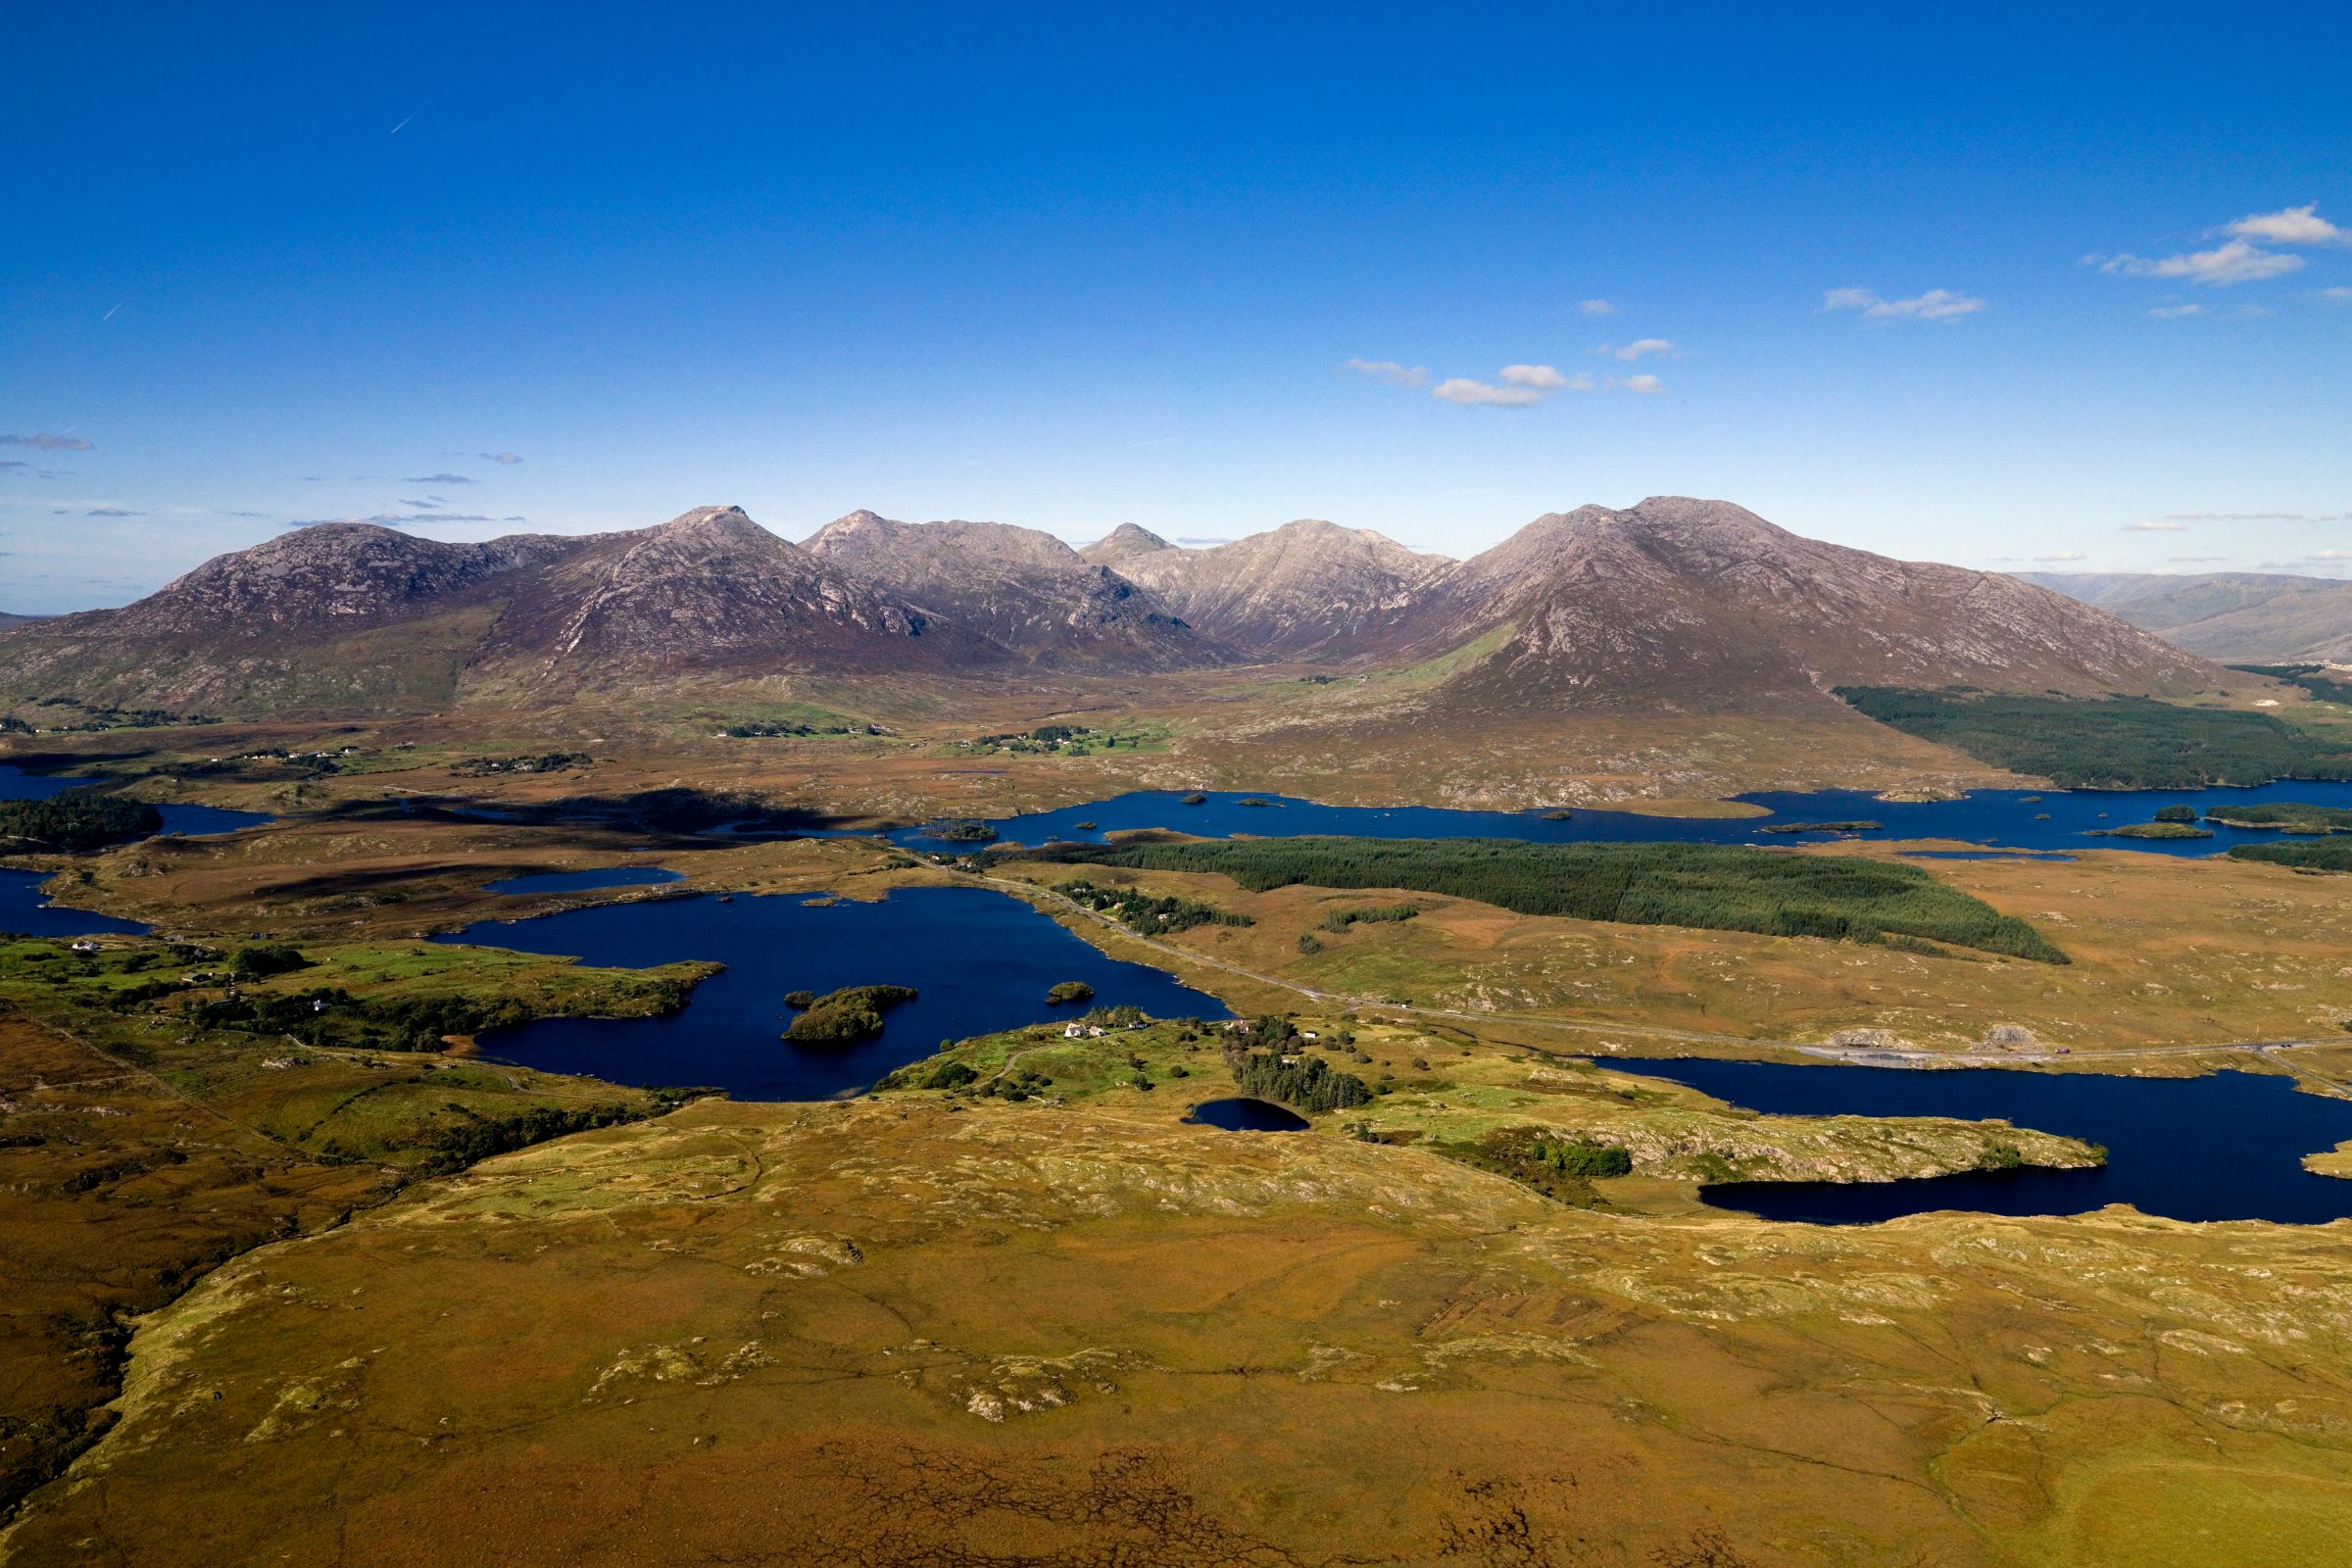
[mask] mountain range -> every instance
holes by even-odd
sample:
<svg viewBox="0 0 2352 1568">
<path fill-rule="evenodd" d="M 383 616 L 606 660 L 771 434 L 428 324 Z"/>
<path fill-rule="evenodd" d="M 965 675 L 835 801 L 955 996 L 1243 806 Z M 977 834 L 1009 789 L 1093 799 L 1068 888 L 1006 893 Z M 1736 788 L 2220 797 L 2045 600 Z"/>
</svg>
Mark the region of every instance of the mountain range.
<svg viewBox="0 0 2352 1568">
<path fill-rule="evenodd" d="M 2352 581 L 2274 573 L 2148 574 L 2034 573 L 2025 579 L 2107 611 L 2180 647 L 2220 662 L 2269 663 L 2352 662 Z"/>
<path fill-rule="evenodd" d="M 2010 576 L 1902 562 L 1796 536 L 1731 503 L 1659 496 L 1621 511 L 1592 506 L 1544 516 L 1467 562 L 1415 552 L 1371 532 L 1307 518 L 1226 545 L 1182 549 L 1131 524 L 1079 551 L 1041 531 L 993 522 L 906 523 L 856 511 L 796 545 L 759 526 L 738 508 L 701 507 L 658 527 L 585 536 L 525 535 L 456 545 L 359 522 L 311 525 L 210 562 L 136 604 L 19 624 L 0 632 L 0 693 L 226 712 L 432 707 L 480 697 L 553 701 L 570 693 L 801 674 L 999 679 L 1011 671 L 1102 676 L 1259 663 L 1332 670 L 1425 669 L 1443 694 L 1474 710 L 1670 708 L 1735 713 L 1842 684 L 1971 685 L 2009 691 L 2179 692 L 2211 687 L 2222 672 L 2096 607 Z"/>
</svg>

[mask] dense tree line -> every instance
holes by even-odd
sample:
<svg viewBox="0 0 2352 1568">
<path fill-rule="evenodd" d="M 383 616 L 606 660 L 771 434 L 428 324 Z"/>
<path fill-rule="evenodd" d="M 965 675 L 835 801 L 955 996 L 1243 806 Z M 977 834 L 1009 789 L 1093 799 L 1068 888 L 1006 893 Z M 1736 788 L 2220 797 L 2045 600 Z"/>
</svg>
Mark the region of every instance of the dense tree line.
<svg viewBox="0 0 2352 1568">
<path fill-rule="evenodd" d="M 2352 684 L 2335 678 L 2328 666 L 2313 664 L 2288 664 L 2282 665 L 2245 664 L 2231 667 L 2282 680 L 2297 686 L 2318 700 L 2352 706 Z"/>
<path fill-rule="evenodd" d="M 114 843 L 154 833 L 162 827 L 161 813 L 151 805 L 122 796 L 76 789 L 41 799 L 0 801 L 0 852 L 86 853 Z"/>
<path fill-rule="evenodd" d="M 1395 888 L 1470 899 L 1528 914 L 1872 942 L 1906 937 L 2062 964 L 2068 958 L 2023 919 L 2002 914 L 1916 866 L 1866 859 L 1779 854 L 1744 847 L 1697 844 L 1544 844 L 1494 839 L 1388 840 L 1343 836 L 1052 847 L 1039 857 L 1150 870 L 1222 873 L 1254 892 L 1296 883 L 1342 889 Z"/>
<path fill-rule="evenodd" d="M 2339 872 L 2352 871 L 2352 842 L 2340 837 L 2331 837 L 2294 842 L 2231 846 L 2227 853 L 2231 858 L 2284 865 L 2298 870 Z"/>
<path fill-rule="evenodd" d="M 1963 690 L 1922 691 L 1884 687 L 1841 687 L 1837 694 L 1872 719 L 2015 772 L 2045 776 L 2069 788 L 2190 788 L 2214 785 L 2254 785 L 2283 778 L 2352 779 L 2352 743 L 2259 712 L 2183 706 L 2138 697 L 2081 699 L 1985 693 Z"/>
<path fill-rule="evenodd" d="M 2277 828 L 2291 832 L 2317 834 L 2352 832 L 2352 809 L 2292 802 L 2235 804 L 2213 808 L 2205 812 L 2205 820 L 2242 827 Z"/>
<path fill-rule="evenodd" d="M 1410 904 L 1332 909 L 1323 916 L 1322 924 L 1327 930 L 1343 933 L 1355 923 L 1396 923 L 1416 918 L 1421 911 L 1418 906 Z"/>
</svg>

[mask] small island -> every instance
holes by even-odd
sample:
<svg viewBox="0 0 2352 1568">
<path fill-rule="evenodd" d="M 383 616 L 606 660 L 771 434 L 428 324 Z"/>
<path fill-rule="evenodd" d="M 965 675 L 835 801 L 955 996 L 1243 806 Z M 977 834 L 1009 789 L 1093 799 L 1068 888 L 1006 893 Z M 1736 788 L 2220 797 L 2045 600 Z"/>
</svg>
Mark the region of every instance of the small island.
<svg viewBox="0 0 2352 1568">
<path fill-rule="evenodd" d="M 842 988 L 818 998 L 812 998 L 781 1037 L 794 1044 L 808 1046 L 835 1046 L 855 1044 L 879 1034 L 883 1027 L 883 1010 L 917 998 L 914 988 L 893 985 L 867 985 Z M 808 997 L 808 992 L 796 992 L 786 998 L 789 1004 L 795 997 Z"/>
</svg>

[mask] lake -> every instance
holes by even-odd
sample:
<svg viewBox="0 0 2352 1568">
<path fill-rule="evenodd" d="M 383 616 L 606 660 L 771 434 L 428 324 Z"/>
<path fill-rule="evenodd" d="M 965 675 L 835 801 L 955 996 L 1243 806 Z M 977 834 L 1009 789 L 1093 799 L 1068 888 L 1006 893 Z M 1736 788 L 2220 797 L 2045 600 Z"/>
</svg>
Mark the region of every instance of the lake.
<svg viewBox="0 0 2352 1568">
<path fill-rule="evenodd" d="M 1608 1057 L 1602 1064 L 1613 1070 L 1670 1079 L 1745 1109 L 1778 1114 L 1991 1118 L 2107 1146 L 2108 1164 L 2095 1170 L 2030 1169 L 1865 1184 L 1746 1182 L 1708 1186 L 1702 1194 L 1710 1204 L 1774 1219 L 1828 1224 L 1871 1223 L 1909 1214 L 1954 1208 L 2014 1215 L 2073 1214 L 2123 1202 L 2148 1213 L 2188 1221 L 2261 1219 L 2308 1225 L 2352 1216 L 2352 1182 L 2302 1170 L 2300 1159 L 2352 1138 L 2352 1102 L 2296 1092 L 2292 1078 L 2230 1071 L 2197 1078 L 2166 1079 L 1992 1068 L 1929 1070 L 1721 1060 Z"/>
<path fill-rule="evenodd" d="M 1295 1132 L 1308 1130 L 1311 1124 L 1306 1118 L 1282 1105 L 1254 1098 L 1237 1097 L 1207 1101 L 1194 1106 L 1184 1119 L 1188 1123 L 1234 1131 L 1264 1132 Z"/>
<path fill-rule="evenodd" d="M 104 934 L 140 934 L 152 929 L 145 924 L 83 911 L 49 903 L 40 890 L 50 873 L 0 868 L 0 931 L 41 936 L 74 936 Z M 193 805 L 169 805 L 159 808 L 165 831 L 196 836 L 232 832 L 271 820 L 268 814 Z M 92 781 L 27 773 L 14 765 L 0 764 L 0 800 L 42 800 L 74 788 L 88 786 Z"/>
<path fill-rule="evenodd" d="M 620 867 L 612 868 L 525 874 L 486 884 L 485 892 L 511 896 L 604 890 L 618 887 L 667 884 L 682 880 L 682 873 L 659 867 Z"/>
<path fill-rule="evenodd" d="M 198 836 L 232 832 L 270 821 L 270 814 L 189 804 L 172 804 L 159 806 L 164 831 Z M 77 788 L 89 788 L 105 783 L 101 780 L 27 773 L 14 765 L 0 764 L 0 800 L 30 800 L 45 799 Z"/>
<path fill-rule="evenodd" d="M 2109 849 L 2182 857 L 2217 855 L 2233 844 L 2278 842 L 2278 833 L 2217 826 L 2212 839 L 2159 840 L 2094 837 L 2094 830 L 2150 821 L 2160 807 L 2183 804 L 2199 808 L 2281 801 L 2352 808 L 2352 782 L 2287 781 L 2249 788 L 2145 791 L 1979 791 L 1950 802 L 1892 803 L 1860 791 L 1764 792 L 1738 797 L 1772 813 L 1752 818 L 1665 817 L 1574 807 L 1564 818 L 1548 819 L 1544 811 L 1488 811 L 1418 807 L 1377 808 L 1336 807 L 1279 795 L 1213 792 L 1199 806 L 1187 806 L 1180 791 L 1144 791 L 1058 809 L 1013 815 L 991 823 L 1004 842 L 1037 845 L 1053 840 L 1101 843 L 1109 833 L 1158 827 L 1205 837 L 1336 835 L 1398 838 L 1494 837 L 1541 842 L 1702 842 L 1786 847 L 1831 836 L 1762 832 L 1767 827 L 1812 822 L 1877 821 L 1882 826 L 1847 836 L 1874 840 L 1940 839 L 2041 852 Z M 970 848 L 931 838 L 917 825 L 888 835 L 901 845 L 928 850 Z"/>
<path fill-rule="evenodd" d="M 523 1065 L 642 1086 L 710 1086 L 746 1101 L 820 1101 L 864 1089 L 892 1069 L 932 1054 L 942 1041 L 1078 1015 L 1084 1008 L 1049 1005 L 1045 994 L 1056 982 L 1079 979 L 1096 988 L 1095 1005 L 1133 1004 L 1155 1016 L 1231 1017 L 1223 1004 L 1149 966 L 1112 959 L 1019 900 L 979 888 L 910 888 L 876 902 L 813 902 L 806 896 L 695 897 L 594 906 L 525 920 L 482 922 L 439 939 L 578 957 L 590 964 L 640 967 L 695 958 L 728 965 L 694 989 L 686 1008 L 665 1019 L 543 1019 L 484 1039 L 487 1053 Z M 814 1049 L 788 1045 L 778 1037 L 791 1020 L 784 994 L 881 983 L 913 986 L 918 998 L 886 1009 L 880 1036 L 850 1048 Z"/>
</svg>

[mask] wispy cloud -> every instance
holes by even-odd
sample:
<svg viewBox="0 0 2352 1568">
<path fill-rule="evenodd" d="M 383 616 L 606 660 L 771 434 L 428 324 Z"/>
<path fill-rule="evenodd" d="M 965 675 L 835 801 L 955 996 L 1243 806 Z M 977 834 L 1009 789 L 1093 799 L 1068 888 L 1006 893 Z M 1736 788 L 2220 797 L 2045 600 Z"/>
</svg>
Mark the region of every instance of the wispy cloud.
<svg viewBox="0 0 2352 1568">
<path fill-rule="evenodd" d="M 2132 532 L 2184 532 L 2188 524 L 2184 521 L 2170 518 L 2132 521 L 2124 525 L 2122 531 Z"/>
<path fill-rule="evenodd" d="M 1619 389 L 1645 396 L 1664 395 L 1668 389 L 1655 374 L 1643 373 L 1621 378 L 1611 378 L 1606 385 L 1611 389 Z"/>
<path fill-rule="evenodd" d="M 2174 564 L 2205 564 L 2226 563 L 2234 559 L 2228 556 L 2172 556 L 2167 560 Z"/>
<path fill-rule="evenodd" d="M 1606 317 L 1618 314 L 1619 308 L 1609 300 L 1597 298 L 1581 301 L 1578 308 L 1581 314 L 1596 317 Z"/>
<path fill-rule="evenodd" d="M 2307 263 L 2301 256 L 2266 250 L 2243 239 L 2232 239 L 2211 250 L 2178 254 L 2163 258 L 2148 258 L 2126 254 L 2083 257 L 2083 262 L 2108 274 L 2177 278 L 2208 286 L 2229 286 L 2278 276 L 2301 270 Z"/>
<path fill-rule="evenodd" d="M 2164 514 L 2168 520 L 2184 522 L 2207 521 L 2279 521 L 2300 522 L 2352 520 L 2352 513 L 2325 514 L 2312 514 L 2278 512 L 2239 513 L 2183 512 Z"/>
<path fill-rule="evenodd" d="M 409 476 L 404 479 L 406 483 L 421 485 L 448 484 L 469 484 L 475 482 L 471 477 L 447 472 L 420 476 Z"/>
<path fill-rule="evenodd" d="M 0 445 L 19 446 L 47 451 L 86 451 L 94 449 L 92 442 L 83 437 L 61 435 L 48 432 L 36 432 L 29 434 L 0 434 Z"/>
<path fill-rule="evenodd" d="M 2168 319 L 2198 316 L 2205 314 L 2205 307 L 2194 304 L 2180 304 L 2151 308 L 2147 314 L 2151 317 L 2162 319 Z"/>
<path fill-rule="evenodd" d="M 2085 554 L 2078 552 L 2038 555 L 2032 559 L 2037 564 L 2067 564 L 2080 563 L 2088 559 Z"/>
<path fill-rule="evenodd" d="M 478 454 L 483 460 L 504 466 L 512 466 L 519 464 L 523 461 L 521 457 L 510 451 L 500 451 L 502 452 Z"/>
<path fill-rule="evenodd" d="M 1180 537 L 1175 540 L 1178 545 L 1194 547 L 1218 546 L 1235 542 L 1231 537 Z"/>
<path fill-rule="evenodd" d="M 1601 345 L 1594 353 L 1610 355 L 1621 361 L 1633 362 L 1651 355 L 1665 356 L 1675 353 L 1675 345 L 1669 340 L 1661 338 L 1643 338 L 1621 346 Z"/>
<path fill-rule="evenodd" d="M 2352 550 L 2318 550 L 2301 559 L 2314 563 L 2331 563 L 2352 561 Z"/>
<path fill-rule="evenodd" d="M 2319 297 L 2326 302 L 2340 304 L 2352 303 L 2352 286 L 2339 286 L 2327 287 L 2319 291 Z"/>
<path fill-rule="evenodd" d="M 295 520 L 289 527 L 308 527 L 328 524 L 367 524 L 394 528 L 429 524 L 462 524 L 528 521 L 526 517 L 519 515 L 499 516 L 427 511 L 404 514 L 381 514 L 365 516 L 345 516 Z"/>
<path fill-rule="evenodd" d="M 2224 226 L 2223 231 L 2238 238 L 2278 245 L 2300 246 L 2352 243 L 2352 233 L 2318 216 L 2315 202 L 2296 208 L 2288 208 L 2270 214 L 2251 215 L 2238 219 Z"/>
<path fill-rule="evenodd" d="M 0 470 L 17 470 L 25 468 L 29 466 L 25 460 L 0 460 Z"/>
<path fill-rule="evenodd" d="M 1939 288 L 1905 299 L 1888 300 L 1866 288 L 1844 287 L 1825 291 L 1823 310 L 1832 311 L 1853 310 L 1872 319 L 1954 320 L 1987 308 L 1984 299 Z"/>
<path fill-rule="evenodd" d="M 1395 361 L 1374 361 L 1352 358 L 1346 362 L 1345 368 L 1355 373 L 1373 377 L 1388 385 L 1418 387 L 1427 384 L 1429 371 L 1423 367 L 1408 367 Z"/>
<path fill-rule="evenodd" d="M 110 506 L 103 506 L 90 509 L 84 513 L 85 516 L 112 518 L 133 517 L 145 515 L 145 512 L 127 510 Z"/>
</svg>

